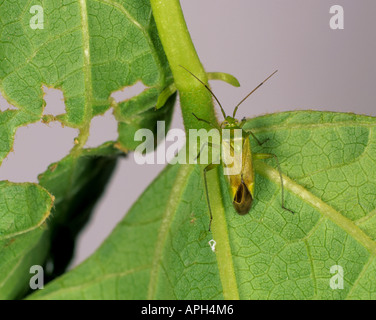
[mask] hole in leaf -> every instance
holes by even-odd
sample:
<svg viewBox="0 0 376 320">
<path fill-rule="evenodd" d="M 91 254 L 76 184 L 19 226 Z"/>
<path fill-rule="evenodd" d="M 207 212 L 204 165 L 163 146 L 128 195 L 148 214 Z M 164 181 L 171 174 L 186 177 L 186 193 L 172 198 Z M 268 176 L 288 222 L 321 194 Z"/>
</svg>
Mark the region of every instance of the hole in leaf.
<svg viewBox="0 0 376 320">
<path fill-rule="evenodd" d="M 87 142 L 85 147 L 96 147 L 107 141 L 116 140 L 118 136 L 117 128 L 118 122 L 116 121 L 112 110 L 108 110 L 104 115 L 94 117 L 91 122 L 90 130 L 90 134 Z"/>
<path fill-rule="evenodd" d="M 147 87 L 140 81 L 138 81 L 138 82 L 131 86 L 124 87 L 120 90 L 116 91 L 111 94 L 111 97 L 118 103 L 122 101 L 126 100 L 138 95 L 144 91 Z"/>
<path fill-rule="evenodd" d="M 4 111 L 9 109 L 12 110 L 16 110 L 17 108 L 7 102 L 7 101 L 1 94 L 0 92 L 0 111 Z"/>
<path fill-rule="evenodd" d="M 44 99 L 46 103 L 46 105 L 44 109 L 44 115 L 49 114 L 55 116 L 62 114 L 66 112 L 65 108 L 64 97 L 62 90 L 53 88 L 49 88 L 46 86 L 42 86 L 42 88 L 44 92 Z"/>
<path fill-rule="evenodd" d="M 16 133 L 13 149 L 4 160 L 0 168 L 0 180 L 9 180 L 15 182 L 37 182 L 37 178 L 39 174 L 44 172 L 51 163 L 58 161 L 67 155 L 73 146 L 73 141 L 79 130 L 66 127 L 62 128 L 60 123 L 54 121 L 48 125 L 40 123 L 31 124 L 25 127 L 19 128 Z"/>
</svg>

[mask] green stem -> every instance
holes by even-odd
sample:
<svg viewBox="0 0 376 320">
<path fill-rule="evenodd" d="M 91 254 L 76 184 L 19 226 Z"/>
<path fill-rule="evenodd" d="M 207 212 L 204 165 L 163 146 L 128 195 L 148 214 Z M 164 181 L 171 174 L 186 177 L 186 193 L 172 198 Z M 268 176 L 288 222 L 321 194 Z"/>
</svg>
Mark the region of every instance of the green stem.
<svg viewBox="0 0 376 320">
<path fill-rule="evenodd" d="M 183 66 L 189 70 L 205 83 L 207 84 L 208 79 L 204 69 L 199 59 L 193 44 L 184 19 L 180 4 L 178 0 L 151 0 L 151 4 L 159 35 L 173 74 L 176 87 L 179 91 L 180 101 L 185 128 L 188 133 L 188 129 L 211 128 L 206 123 L 198 121 L 191 113 L 212 123 L 217 123 L 214 111 L 211 95 L 201 83 L 180 66 Z"/>
<path fill-rule="evenodd" d="M 74 140 L 75 145 L 72 149 L 70 153 L 76 157 L 80 155 L 88 139 L 90 131 L 90 122 L 86 122 L 84 126 L 80 129 L 78 137 L 77 136 Z"/>
</svg>

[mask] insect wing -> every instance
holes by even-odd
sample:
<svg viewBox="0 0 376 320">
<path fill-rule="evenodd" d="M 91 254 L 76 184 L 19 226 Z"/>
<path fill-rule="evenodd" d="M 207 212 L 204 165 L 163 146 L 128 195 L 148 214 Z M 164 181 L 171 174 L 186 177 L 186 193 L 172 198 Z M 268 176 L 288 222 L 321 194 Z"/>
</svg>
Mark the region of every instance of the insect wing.
<svg viewBox="0 0 376 320">
<path fill-rule="evenodd" d="M 231 198 L 235 209 L 241 215 L 248 213 L 251 207 L 253 199 L 254 181 L 254 176 L 249 139 L 242 136 L 242 130 L 238 129 L 231 130 L 226 130 L 222 135 L 222 157 L 224 169 L 224 175 L 226 175 L 229 185 Z M 230 131 L 230 133 L 226 133 L 226 131 Z"/>
</svg>

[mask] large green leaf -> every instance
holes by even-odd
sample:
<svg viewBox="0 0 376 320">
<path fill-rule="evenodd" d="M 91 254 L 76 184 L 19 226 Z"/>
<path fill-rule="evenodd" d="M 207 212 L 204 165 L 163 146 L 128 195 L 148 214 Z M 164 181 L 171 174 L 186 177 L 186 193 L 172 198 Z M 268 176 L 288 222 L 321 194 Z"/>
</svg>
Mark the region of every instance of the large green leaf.
<svg viewBox="0 0 376 320">
<path fill-rule="evenodd" d="M 0 114 L 0 162 L 11 149 L 15 130 L 19 126 L 41 119 L 44 107 L 42 85 L 62 89 L 67 112 L 57 117 L 44 118 L 59 120 L 65 125 L 88 131 L 88 125 L 92 117 L 104 113 L 111 105 L 118 109 L 118 120 L 125 126 L 136 119 L 142 118 L 142 114 L 155 106 L 160 91 L 172 81 L 168 64 L 158 37 L 148 0 L 58 1 L 49 0 L 45 1 L 32 0 L 12 1 L 0 1 L 0 91 L 7 100 L 17 108 L 18 112 Z M 110 98 L 111 93 L 124 87 L 133 85 L 139 80 L 147 87 L 140 97 L 135 97 L 118 105 Z M 43 29 L 32 28 L 37 14 L 43 14 Z M 30 9 L 35 6 L 39 6 L 36 12 L 30 13 Z M 145 105 L 143 97 L 147 97 L 149 103 Z"/>
<path fill-rule="evenodd" d="M 43 290 L 35 293 L 31 298 L 54 299 L 200 299 L 231 298 L 252 299 L 359 299 L 376 298 L 376 244 L 375 240 L 376 192 L 376 145 L 375 118 L 350 114 L 303 111 L 267 115 L 250 120 L 245 126 L 262 140 L 269 139 L 263 146 L 253 146 L 256 152 L 273 152 L 278 156 L 283 171 L 287 205 L 295 214 L 284 211 L 281 207 L 281 192 L 279 176 L 273 161 L 255 161 L 256 175 L 255 200 L 250 213 L 243 216 L 237 215 L 232 206 L 224 176 L 220 178 L 221 194 L 210 194 L 214 218 L 212 232 L 207 231 L 209 220 L 201 169 L 197 165 L 168 166 L 144 193 L 109 237 L 93 255 L 78 267 L 52 282 Z M 331 289 L 332 267 L 338 265 L 344 269 L 344 289 Z M 212 238 L 217 242 L 214 253 L 208 243 Z"/>
</svg>

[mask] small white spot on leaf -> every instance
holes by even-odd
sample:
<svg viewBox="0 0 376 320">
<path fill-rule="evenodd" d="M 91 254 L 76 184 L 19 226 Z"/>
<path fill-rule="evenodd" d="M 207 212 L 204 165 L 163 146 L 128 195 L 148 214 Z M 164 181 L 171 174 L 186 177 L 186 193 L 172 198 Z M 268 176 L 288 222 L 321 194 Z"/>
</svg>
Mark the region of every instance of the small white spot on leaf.
<svg viewBox="0 0 376 320">
<path fill-rule="evenodd" d="M 208 242 L 213 252 L 215 252 L 216 241 L 213 239 L 212 239 Z"/>
</svg>

